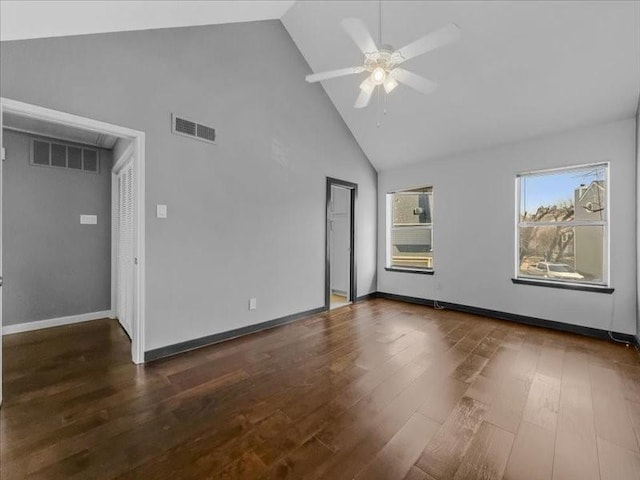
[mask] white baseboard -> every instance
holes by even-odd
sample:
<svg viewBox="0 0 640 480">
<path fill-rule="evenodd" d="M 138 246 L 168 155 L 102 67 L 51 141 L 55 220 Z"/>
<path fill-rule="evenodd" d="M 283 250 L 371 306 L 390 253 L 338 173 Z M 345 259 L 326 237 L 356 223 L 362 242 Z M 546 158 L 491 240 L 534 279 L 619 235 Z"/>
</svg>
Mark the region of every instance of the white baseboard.
<svg viewBox="0 0 640 480">
<path fill-rule="evenodd" d="M 114 314 L 111 310 L 105 311 L 93 312 L 76 315 L 55 318 L 4 326 L 2 328 L 2 334 L 7 335 L 35 330 L 48 328 L 83 322 L 106 318 L 113 318 Z"/>
</svg>

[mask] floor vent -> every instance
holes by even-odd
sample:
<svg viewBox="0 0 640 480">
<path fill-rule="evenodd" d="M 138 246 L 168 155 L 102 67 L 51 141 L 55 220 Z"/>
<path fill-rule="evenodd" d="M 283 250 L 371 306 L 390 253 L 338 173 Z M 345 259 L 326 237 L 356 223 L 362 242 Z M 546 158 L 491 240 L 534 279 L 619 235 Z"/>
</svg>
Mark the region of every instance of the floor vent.
<svg viewBox="0 0 640 480">
<path fill-rule="evenodd" d="M 216 132 L 214 128 L 186 119 L 175 114 L 171 114 L 172 124 L 172 133 L 192 138 L 193 139 L 215 144 L 216 136 Z"/>
</svg>

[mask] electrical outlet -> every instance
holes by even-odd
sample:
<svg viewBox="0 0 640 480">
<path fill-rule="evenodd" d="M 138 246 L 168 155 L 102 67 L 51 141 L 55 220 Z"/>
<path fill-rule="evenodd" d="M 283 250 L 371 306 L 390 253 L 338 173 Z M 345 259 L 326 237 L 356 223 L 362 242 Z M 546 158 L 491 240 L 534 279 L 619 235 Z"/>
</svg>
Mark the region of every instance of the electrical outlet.
<svg viewBox="0 0 640 480">
<path fill-rule="evenodd" d="M 257 308 L 257 299 L 255 298 L 250 298 L 249 301 L 249 310 L 256 310 Z"/>
</svg>

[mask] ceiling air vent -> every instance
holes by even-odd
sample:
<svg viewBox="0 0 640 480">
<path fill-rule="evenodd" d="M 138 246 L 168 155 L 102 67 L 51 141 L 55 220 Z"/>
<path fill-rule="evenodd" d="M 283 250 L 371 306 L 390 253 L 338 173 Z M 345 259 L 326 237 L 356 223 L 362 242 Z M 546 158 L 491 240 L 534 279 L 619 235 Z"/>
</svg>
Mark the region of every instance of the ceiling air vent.
<svg viewBox="0 0 640 480">
<path fill-rule="evenodd" d="M 214 128 L 192 121 L 173 114 L 171 115 L 172 121 L 172 133 L 193 138 L 193 139 L 215 144 L 216 133 Z"/>
</svg>

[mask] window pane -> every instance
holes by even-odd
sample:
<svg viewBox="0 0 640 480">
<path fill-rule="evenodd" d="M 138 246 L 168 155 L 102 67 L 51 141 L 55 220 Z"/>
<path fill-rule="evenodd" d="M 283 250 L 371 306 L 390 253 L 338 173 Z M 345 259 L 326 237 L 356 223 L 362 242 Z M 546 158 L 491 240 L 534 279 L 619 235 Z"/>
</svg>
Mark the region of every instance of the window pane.
<svg viewBox="0 0 640 480">
<path fill-rule="evenodd" d="M 39 165 L 49 165 L 49 143 L 35 140 L 33 143 L 33 163 Z"/>
<path fill-rule="evenodd" d="M 93 150 L 83 149 L 83 169 L 86 171 L 97 172 L 98 168 L 97 151 Z"/>
<path fill-rule="evenodd" d="M 51 165 L 53 166 L 66 168 L 66 146 L 54 143 L 51 143 Z"/>
<path fill-rule="evenodd" d="M 519 256 L 520 260 L 519 271 L 519 276 L 538 277 L 545 278 L 556 281 L 561 281 L 585 283 L 606 283 L 606 267 L 603 254 L 604 250 L 605 230 L 603 226 L 587 226 L 565 227 L 541 226 L 543 227 L 519 227 Z"/>
<path fill-rule="evenodd" d="M 432 237 L 432 230 L 428 227 L 400 227 L 392 229 L 391 236 L 391 266 L 400 267 L 429 268 L 433 268 Z"/>
<path fill-rule="evenodd" d="M 68 168 L 73 169 L 82 169 L 82 149 L 80 148 L 68 146 Z"/>
<path fill-rule="evenodd" d="M 431 193 L 426 191 L 413 191 L 411 192 L 403 192 L 393 194 L 392 204 L 393 214 L 392 220 L 394 226 L 405 225 L 409 225 L 432 224 L 432 208 Z"/>
<path fill-rule="evenodd" d="M 606 165 L 597 165 L 583 168 L 540 174 L 524 175 L 520 177 L 520 220 L 530 222 L 543 222 L 585 220 L 606 220 Z"/>
</svg>

